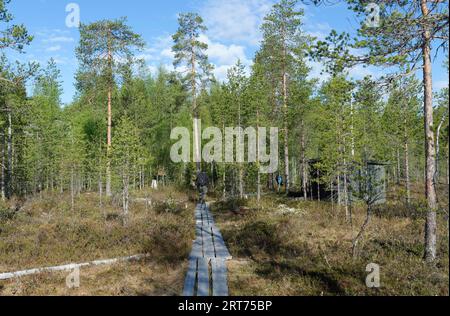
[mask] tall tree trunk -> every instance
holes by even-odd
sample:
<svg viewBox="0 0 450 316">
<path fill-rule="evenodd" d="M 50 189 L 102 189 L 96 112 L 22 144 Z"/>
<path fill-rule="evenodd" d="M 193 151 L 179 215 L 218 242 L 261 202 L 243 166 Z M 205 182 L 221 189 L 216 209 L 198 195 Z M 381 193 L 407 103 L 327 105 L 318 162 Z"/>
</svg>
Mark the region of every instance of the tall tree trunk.
<svg viewBox="0 0 450 316">
<path fill-rule="evenodd" d="M 243 199 L 244 195 L 244 181 L 243 166 L 241 162 L 239 162 L 239 193 L 240 199 Z M 238 138 L 239 138 L 238 142 L 240 142 L 242 136 L 241 133 L 241 104 L 239 99 L 238 104 L 238 120 L 239 134 Z"/>
<path fill-rule="evenodd" d="M 409 151 L 407 123 L 407 108 L 406 110 L 407 105 L 406 102 L 402 102 L 404 103 L 404 150 L 405 178 L 406 198 L 406 202 L 408 206 L 410 205 L 411 201 L 410 174 L 409 159 Z"/>
<path fill-rule="evenodd" d="M 307 187 L 308 179 L 307 170 L 307 166 L 305 150 L 306 145 L 305 144 L 304 122 L 302 119 L 301 124 L 301 147 L 302 173 L 302 178 L 303 196 L 305 201 L 308 199 L 307 194 Z"/>
<path fill-rule="evenodd" d="M 123 180 L 123 205 L 122 203 L 123 209 L 123 222 L 125 226 L 128 222 L 129 206 L 129 177 L 126 170 L 124 173 L 122 180 Z"/>
<path fill-rule="evenodd" d="M 71 208 L 72 212 L 74 209 L 74 205 L 75 191 L 74 176 L 75 178 L 74 172 L 74 168 L 72 165 L 71 170 Z"/>
<path fill-rule="evenodd" d="M 258 207 L 260 206 L 261 194 L 261 181 L 260 162 L 260 149 L 261 151 L 259 140 L 260 136 L 259 132 L 260 126 L 259 110 L 258 109 L 256 113 L 257 119 L 257 125 L 256 129 L 257 133 L 256 138 L 257 150 L 256 155 L 257 153 L 256 169 L 257 167 L 257 199 Z"/>
<path fill-rule="evenodd" d="M 192 108 L 194 120 L 194 129 L 195 157 L 197 173 L 198 175 L 201 171 L 201 150 L 200 148 L 201 130 L 197 123 L 200 117 L 199 114 L 197 102 L 196 75 L 196 56 L 195 51 L 191 51 L 191 73 L 192 79 L 191 77 L 192 99 Z M 196 47 L 193 43 L 191 47 Z M 195 41 L 194 37 L 191 41 Z"/>
<path fill-rule="evenodd" d="M 1 197 L 3 201 L 6 199 L 5 184 L 5 166 L 6 162 L 5 155 L 5 138 L 3 134 L 1 145 L 2 146 L 1 151 Z"/>
<path fill-rule="evenodd" d="M 318 192 L 317 190 L 318 198 L 319 203 L 321 200 L 321 193 L 320 191 L 321 189 L 320 170 L 317 170 L 317 186 Z"/>
<path fill-rule="evenodd" d="M 445 122 L 445 121 L 448 114 L 446 111 L 442 117 L 437 129 L 436 138 L 436 170 L 435 183 L 439 183 L 439 172 L 440 150 L 440 136 L 442 127 Z"/>
<path fill-rule="evenodd" d="M 227 199 L 226 198 L 226 165 L 227 164 L 223 163 L 223 180 L 222 178 L 223 184 L 223 200 Z"/>
<path fill-rule="evenodd" d="M 288 89 L 287 84 L 288 86 L 287 79 L 287 51 L 285 34 L 284 25 L 283 27 L 282 35 L 283 47 L 283 62 L 282 69 L 283 73 L 282 82 L 283 104 L 284 114 L 284 150 L 285 172 L 285 185 L 286 193 L 288 196 L 290 189 L 290 171 L 289 148 L 289 137 L 288 114 Z"/>
<path fill-rule="evenodd" d="M 11 109 L 8 109 L 7 112 L 8 122 L 7 143 L 7 162 L 5 182 L 5 195 L 7 199 L 11 198 L 12 194 L 12 166 L 13 162 L 12 161 L 13 157 L 12 149 L 13 151 L 12 144 L 12 116 Z"/>
<path fill-rule="evenodd" d="M 344 164 L 343 183 L 344 204 L 345 206 L 346 218 L 347 222 L 351 224 L 352 222 L 352 215 L 351 210 L 349 204 L 348 182 L 347 176 L 348 176 L 347 172 L 347 168 L 346 161 L 344 158 Z"/>
<path fill-rule="evenodd" d="M 225 202 L 226 198 L 226 163 L 224 160 L 223 165 L 223 180 L 222 178 L 223 184 L 223 199 Z M 225 131 L 225 123 L 223 123 L 222 129 L 222 133 L 226 132 Z M 223 150 L 225 150 L 225 144 L 223 144 Z"/>
<path fill-rule="evenodd" d="M 447 188 L 448 190 L 449 182 L 449 147 L 447 143 L 446 156 L 446 182 Z"/>
<path fill-rule="evenodd" d="M 337 200 L 339 210 L 342 205 L 342 198 L 341 177 L 340 173 L 338 173 L 337 178 L 337 195 L 338 193 Z"/>
<path fill-rule="evenodd" d="M 406 200 L 408 207 L 411 203 L 411 187 L 410 176 L 409 157 L 409 147 L 407 139 L 406 138 L 404 146 L 405 164 L 405 178 L 406 196 Z"/>
<path fill-rule="evenodd" d="M 424 105 L 425 134 L 426 154 L 426 184 L 427 210 L 425 234 L 425 258 L 427 262 L 433 262 L 436 258 L 437 229 L 436 218 L 437 203 L 436 190 L 434 180 L 436 170 L 435 159 L 436 154 L 435 147 L 435 142 L 433 128 L 433 100 L 432 77 L 431 48 L 431 36 L 428 26 L 424 26 L 423 39 L 424 43 L 422 48 L 423 62 Z M 429 13 L 427 4 L 427 0 L 421 0 L 421 8 L 423 17 L 427 17 Z"/>
<path fill-rule="evenodd" d="M 288 132 L 289 132 L 288 128 L 287 113 L 287 104 L 285 107 L 285 117 L 284 128 L 285 134 L 284 147 L 284 151 L 285 171 L 285 186 L 286 194 L 289 194 L 290 188 L 290 169 L 289 148 L 289 136 Z"/>
<path fill-rule="evenodd" d="M 110 73 L 109 76 L 110 76 L 108 84 L 108 107 L 107 112 L 108 110 L 107 117 L 107 155 L 106 178 L 106 196 L 111 197 L 112 193 L 111 188 L 111 158 L 112 136 L 112 86 L 113 82 L 112 73 L 113 72 L 112 65 L 113 65 L 112 54 L 110 44 L 110 40 L 108 37 L 108 65 Z"/>
<path fill-rule="evenodd" d="M 400 149 L 397 149 L 396 154 L 397 163 L 396 182 L 397 185 L 400 185 L 401 179 L 401 170 L 400 153 Z"/>
<path fill-rule="evenodd" d="M 99 197 L 99 207 L 102 208 L 103 206 L 103 183 L 101 171 L 99 173 L 98 183 Z"/>
</svg>

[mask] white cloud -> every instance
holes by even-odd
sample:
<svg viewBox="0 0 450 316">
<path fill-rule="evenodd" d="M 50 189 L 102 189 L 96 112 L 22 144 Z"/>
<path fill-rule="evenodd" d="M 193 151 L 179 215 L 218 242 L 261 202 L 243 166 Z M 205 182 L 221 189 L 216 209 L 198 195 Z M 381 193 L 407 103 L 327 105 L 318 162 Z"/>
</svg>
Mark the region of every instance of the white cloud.
<svg viewBox="0 0 450 316">
<path fill-rule="evenodd" d="M 211 40 L 208 36 L 202 34 L 199 40 L 209 45 L 208 46 L 207 54 L 210 62 L 214 65 L 214 74 L 217 79 L 222 81 L 226 79 L 228 69 L 235 65 L 239 59 L 248 69 L 252 62 L 246 55 L 246 49 L 244 46 L 233 44 L 227 45 L 220 42 Z M 151 42 L 152 46 L 145 48 L 143 53 L 136 57 L 143 59 L 147 62 L 149 69 L 152 73 L 156 73 L 159 66 L 163 66 L 170 71 L 174 69 L 173 64 L 174 54 L 172 51 L 173 41 L 171 36 L 163 36 L 155 39 Z M 187 70 L 180 66 L 177 71 L 182 72 Z"/>
<path fill-rule="evenodd" d="M 50 37 L 44 40 L 44 42 L 57 43 L 65 43 L 74 42 L 75 40 L 75 39 L 71 37 L 61 36 L 56 36 L 54 37 Z"/>
<path fill-rule="evenodd" d="M 54 52 L 59 51 L 63 48 L 59 45 L 54 45 L 56 46 L 51 46 L 47 48 L 46 49 L 47 52 Z"/>
<path fill-rule="evenodd" d="M 325 39 L 330 33 L 332 29 L 332 27 L 327 23 L 305 23 L 304 27 L 304 31 L 309 35 L 321 41 L 325 40 Z"/>
<path fill-rule="evenodd" d="M 152 45 L 145 48 L 143 52 L 136 57 L 143 59 L 148 62 L 157 63 L 168 62 L 172 62 L 173 56 L 172 51 L 171 53 L 171 48 L 173 44 L 171 36 L 163 36 L 155 38 L 151 41 Z"/>
<path fill-rule="evenodd" d="M 311 70 L 308 77 L 310 79 L 318 79 L 320 84 L 321 83 L 322 83 L 329 79 L 330 75 L 324 72 L 324 67 L 322 63 L 315 61 L 307 61 L 307 65 L 309 66 Z"/>
<path fill-rule="evenodd" d="M 225 45 L 219 42 L 211 41 L 206 35 L 201 35 L 200 40 L 208 45 L 207 54 L 210 60 L 215 62 L 220 65 L 227 64 L 235 64 L 239 59 L 244 64 L 249 64 L 250 62 L 247 57 L 245 53 L 245 47 L 243 46 L 233 44 L 229 45 Z"/>
<path fill-rule="evenodd" d="M 256 46 L 259 42 L 261 38 L 260 29 L 264 16 L 270 11 L 273 3 L 269 0 L 249 0 L 245 1 L 239 0 L 229 0 L 225 1 L 217 0 L 208 0 L 204 6 L 200 9 L 201 13 L 205 20 L 205 23 L 209 29 L 208 34 L 214 40 L 241 42 Z"/>
</svg>

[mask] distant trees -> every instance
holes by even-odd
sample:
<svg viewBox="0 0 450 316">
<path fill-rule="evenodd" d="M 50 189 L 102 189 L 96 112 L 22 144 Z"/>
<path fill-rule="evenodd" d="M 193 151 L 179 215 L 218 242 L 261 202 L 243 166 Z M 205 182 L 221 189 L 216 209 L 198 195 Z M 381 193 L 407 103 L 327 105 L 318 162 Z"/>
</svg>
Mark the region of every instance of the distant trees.
<svg viewBox="0 0 450 316">
<path fill-rule="evenodd" d="M 11 49 L 17 51 L 22 52 L 25 46 L 29 44 L 34 39 L 28 32 L 24 25 L 17 25 L 11 24 L 13 17 L 6 6 L 11 0 L 0 0 L 0 102 L 0 126 L 3 130 L 2 136 L 1 157 L 1 195 L 2 199 L 9 198 L 13 195 L 13 173 L 14 167 L 13 162 L 13 149 L 14 143 L 13 135 L 14 131 L 13 122 L 22 118 L 17 113 L 18 109 L 23 110 L 26 96 L 25 84 L 27 80 L 36 70 L 36 65 L 32 63 L 25 65 L 17 63 L 15 67 L 10 64 L 3 53 L 3 49 Z M 5 28 L 1 27 L 3 23 L 7 24 Z"/>
<path fill-rule="evenodd" d="M 396 183 L 404 183 L 406 198 L 406 204 L 411 205 L 411 199 L 412 167 L 413 160 L 412 151 L 418 152 L 422 145 L 421 140 L 422 133 L 420 121 L 420 103 L 419 94 L 421 90 L 420 83 L 413 77 L 407 78 L 399 78 L 393 85 L 384 113 L 382 122 L 384 130 L 388 132 L 390 142 L 389 151 L 384 153 L 385 157 L 390 157 L 395 164 Z M 418 153 L 422 153 L 421 149 Z"/>
</svg>

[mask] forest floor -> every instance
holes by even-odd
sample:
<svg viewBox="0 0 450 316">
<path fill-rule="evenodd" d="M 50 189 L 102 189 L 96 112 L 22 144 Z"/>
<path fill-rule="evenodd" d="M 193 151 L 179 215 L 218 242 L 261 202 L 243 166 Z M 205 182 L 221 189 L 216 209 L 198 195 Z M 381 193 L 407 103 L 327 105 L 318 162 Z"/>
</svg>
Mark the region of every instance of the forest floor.
<svg viewBox="0 0 450 316">
<path fill-rule="evenodd" d="M 66 288 L 66 278 L 70 272 L 45 273 L 0 282 L 0 295 L 174 295 L 179 295 L 182 291 L 187 264 L 187 260 L 195 234 L 193 213 L 194 203 L 190 202 L 187 194 L 167 188 L 147 194 L 153 205 L 147 205 L 143 200 L 146 194 L 140 193 L 141 200 L 131 204 L 130 216 L 126 226 L 122 221 L 120 208 L 109 202 L 100 208 L 98 194 L 83 194 L 76 199 L 74 211 L 71 209 L 70 196 L 62 197 L 58 194 L 46 194 L 26 201 L 17 212 L 11 211 L 15 207 L 3 205 L 0 211 L 0 273 L 13 272 L 20 270 L 125 257 L 140 254 L 148 254 L 148 258 L 135 262 L 126 262 L 105 266 L 80 268 L 80 287 L 73 289 Z"/>
<path fill-rule="evenodd" d="M 365 218 L 364 207 L 354 207 L 353 226 L 345 222 L 344 211 L 325 203 L 287 199 L 281 195 L 264 195 L 259 207 L 253 199 L 236 203 L 212 202 L 212 211 L 234 260 L 228 262 L 230 295 L 449 295 L 448 240 L 446 217 L 439 216 L 439 239 L 438 260 L 432 269 L 423 262 L 423 213 L 407 211 L 398 205 L 388 205 L 375 214 L 359 247 L 359 258 L 353 258 L 351 251 L 352 241 Z M 0 273 L 72 263 L 78 263 L 148 253 L 148 258 L 141 261 L 94 267 L 80 268 L 80 288 L 70 289 L 66 287 L 66 278 L 69 272 L 45 273 L 0 282 L 0 295 L 181 295 L 188 259 L 195 233 L 193 194 L 167 188 L 155 192 L 139 193 L 131 206 L 128 224 L 123 224 L 120 207 L 107 202 L 100 208 L 98 194 L 83 194 L 78 198 L 72 211 L 69 195 L 62 197 L 58 194 L 44 194 L 21 203 L 20 210 L 15 209 L 14 202 L 0 206 Z M 367 288 L 366 283 L 366 266 L 372 262 L 380 266 L 381 288 Z M 144 201 L 148 197 L 153 204 L 148 206 Z"/>
<path fill-rule="evenodd" d="M 352 254 L 352 243 L 366 217 L 364 206 L 355 207 L 353 211 L 353 226 L 345 221 L 345 210 L 334 207 L 329 203 L 288 200 L 284 197 L 275 195 L 264 196 L 259 206 L 253 201 L 244 202 L 245 206 L 237 210 L 226 203 L 216 203 L 212 209 L 216 220 L 233 258 L 229 263 L 229 277 L 230 295 L 240 296 L 255 295 L 315 296 L 392 295 L 449 295 L 448 219 L 440 214 L 439 221 L 438 259 L 431 269 L 423 260 L 424 221 L 422 213 L 409 211 L 399 205 L 388 205 L 379 209 L 373 217 L 359 246 L 358 257 L 354 258 Z M 366 272 L 367 265 L 373 263 L 380 266 L 380 288 L 367 288 L 366 279 L 370 272 Z"/>
</svg>

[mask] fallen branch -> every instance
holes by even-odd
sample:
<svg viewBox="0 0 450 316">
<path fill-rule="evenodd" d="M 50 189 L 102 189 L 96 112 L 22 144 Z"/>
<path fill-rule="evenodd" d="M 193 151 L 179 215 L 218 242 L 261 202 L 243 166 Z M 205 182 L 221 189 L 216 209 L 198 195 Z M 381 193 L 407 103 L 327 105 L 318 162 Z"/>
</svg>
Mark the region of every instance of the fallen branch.
<svg viewBox="0 0 450 316">
<path fill-rule="evenodd" d="M 4 273 L 0 274 L 0 280 L 6 280 L 15 278 L 19 278 L 25 276 L 38 274 L 48 272 L 70 271 L 77 268 L 94 266 L 107 265 L 111 265 L 116 263 L 121 262 L 135 261 L 143 259 L 150 255 L 145 255 L 139 254 L 141 255 L 137 255 L 126 257 L 118 258 L 103 260 L 99 260 L 86 263 L 76 264 L 71 264 L 59 266 L 52 267 L 38 268 L 27 270 L 20 271 L 16 272 Z"/>
</svg>

